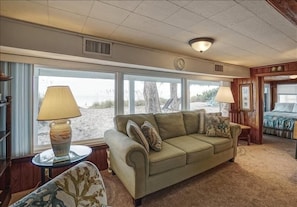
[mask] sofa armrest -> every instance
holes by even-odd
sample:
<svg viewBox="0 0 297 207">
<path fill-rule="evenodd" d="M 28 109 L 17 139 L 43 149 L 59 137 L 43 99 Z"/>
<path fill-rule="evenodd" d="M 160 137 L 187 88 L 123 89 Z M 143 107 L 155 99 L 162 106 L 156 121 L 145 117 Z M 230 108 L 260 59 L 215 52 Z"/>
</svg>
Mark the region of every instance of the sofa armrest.
<svg viewBox="0 0 297 207">
<path fill-rule="evenodd" d="M 117 175 L 121 180 L 131 194 L 135 199 L 143 197 L 145 194 L 146 184 L 149 174 L 149 160 L 148 153 L 142 145 L 128 137 L 128 136 L 114 129 L 109 129 L 104 134 L 104 139 L 109 148 L 110 155 L 109 156 L 111 168 Z"/>
<path fill-rule="evenodd" d="M 240 135 L 242 130 L 241 129 L 240 125 L 239 125 L 235 123 L 230 123 L 230 129 L 232 138 L 237 140 L 239 135 Z"/>
<path fill-rule="evenodd" d="M 119 158 L 125 162 L 130 166 L 134 168 L 135 168 L 139 165 L 143 165 L 141 164 L 146 163 L 148 164 L 148 154 L 147 152 L 142 145 L 130 138 L 124 134 L 115 130 L 116 129 L 109 129 L 111 130 L 107 130 L 104 134 L 104 139 L 106 143 L 109 147 L 111 153 L 116 154 L 117 154 L 117 158 Z M 136 157 L 135 158 L 135 154 L 141 154 L 143 159 L 140 159 Z"/>
<path fill-rule="evenodd" d="M 238 137 L 241 133 L 242 129 L 241 128 L 238 124 L 234 123 L 230 123 L 230 127 L 231 135 L 233 139 L 234 151 L 234 158 L 237 154 L 237 151 Z"/>
</svg>

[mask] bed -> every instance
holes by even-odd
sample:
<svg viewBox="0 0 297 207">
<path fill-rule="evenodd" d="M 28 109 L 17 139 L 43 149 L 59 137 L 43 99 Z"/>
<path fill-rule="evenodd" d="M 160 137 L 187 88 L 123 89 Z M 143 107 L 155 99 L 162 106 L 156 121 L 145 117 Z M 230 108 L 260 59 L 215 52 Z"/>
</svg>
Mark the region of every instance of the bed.
<svg viewBox="0 0 297 207">
<path fill-rule="evenodd" d="M 297 121 L 297 103 L 276 103 L 275 106 L 274 110 L 268 112 L 264 112 L 263 127 L 263 133 L 291 139 L 293 138 L 294 129 L 295 121 Z"/>
</svg>

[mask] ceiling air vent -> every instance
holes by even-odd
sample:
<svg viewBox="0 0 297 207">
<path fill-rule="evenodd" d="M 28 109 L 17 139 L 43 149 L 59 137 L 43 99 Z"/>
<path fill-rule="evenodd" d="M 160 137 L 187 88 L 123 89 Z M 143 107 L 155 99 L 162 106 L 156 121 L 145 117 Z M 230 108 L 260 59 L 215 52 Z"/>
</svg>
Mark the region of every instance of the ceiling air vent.
<svg viewBox="0 0 297 207">
<path fill-rule="evenodd" d="M 84 38 L 84 53 L 95 54 L 97 54 L 111 56 L 111 46 L 112 46 L 110 42 L 107 42 L 95 40 Z"/>
<path fill-rule="evenodd" d="M 223 72 L 223 65 L 217 65 L 216 63 L 215 67 L 215 71 L 222 72 Z"/>
</svg>

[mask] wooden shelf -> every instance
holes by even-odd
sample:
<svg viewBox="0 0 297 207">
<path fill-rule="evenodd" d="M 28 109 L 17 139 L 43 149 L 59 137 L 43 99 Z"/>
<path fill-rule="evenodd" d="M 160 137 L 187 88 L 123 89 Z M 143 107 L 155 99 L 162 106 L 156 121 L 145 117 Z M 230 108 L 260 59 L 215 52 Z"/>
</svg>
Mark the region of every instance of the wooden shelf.
<svg viewBox="0 0 297 207">
<path fill-rule="evenodd" d="M 1 184 L 0 189 L 0 207 L 7 207 L 9 203 L 11 196 L 11 130 L 10 132 L 11 126 L 11 106 L 12 96 L 7 96 L 1 100 L 0 105 L 1 110 L 0 111 L 1 126 L 0 135 L 0 146 L 6 149 L 6 154 L 1 155 L 0 164 L 0 179 Z M 4 94 L 11 94 L 11 84 L 9 81 L 13 78 L 10 76 L 6 76 L 1 74 L 0 79 L 1 84 L 0 85 L 0 91 Z"/>
<path fill-rule="evenodd" d="M 0 81 L 8 81 L 14 78 L 10 76 L 0 76 Z"/>
<path fill-rule="evenodd" d="M 3 107 L 7 105 L 9 103 L 7 102 L 0 102 L 0 107 Z"/>
</svg>

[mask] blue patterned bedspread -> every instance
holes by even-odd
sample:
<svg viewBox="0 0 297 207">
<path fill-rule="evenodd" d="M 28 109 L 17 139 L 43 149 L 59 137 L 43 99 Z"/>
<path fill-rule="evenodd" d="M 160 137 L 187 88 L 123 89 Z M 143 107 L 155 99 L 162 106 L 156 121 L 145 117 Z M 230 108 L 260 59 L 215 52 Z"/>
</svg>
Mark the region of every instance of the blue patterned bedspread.
<svg viewBox="0 0 297 207">
<path fill-rule="evenodd" d="M 263 127 L 268 128 L 270 128 L 282 130 L 293 131 L 294 127 L 294 123 L 297 119 L 297 113 L 281 112 L 276 112 L 270 111 L 272 112 L 264 112 L 264 114 Z"/>
</svg>

